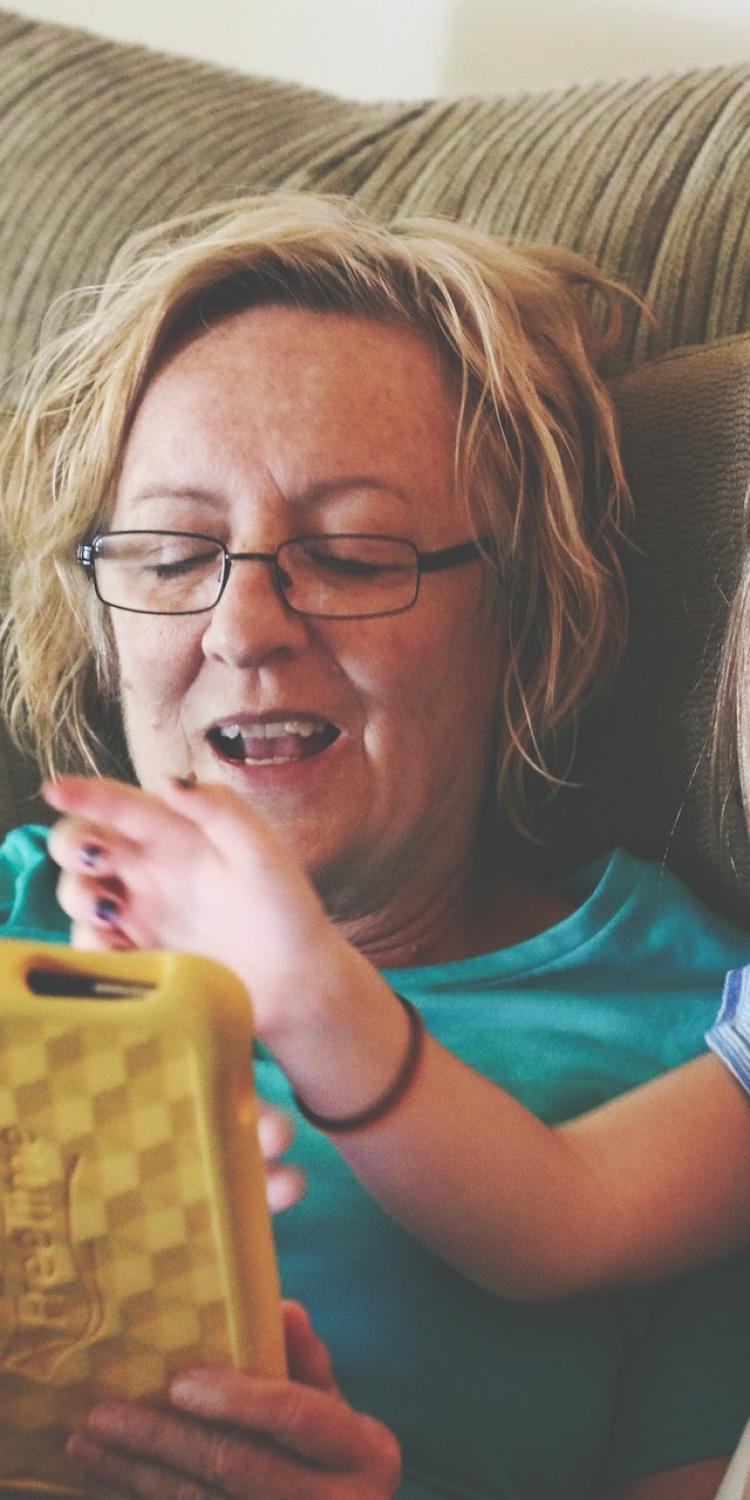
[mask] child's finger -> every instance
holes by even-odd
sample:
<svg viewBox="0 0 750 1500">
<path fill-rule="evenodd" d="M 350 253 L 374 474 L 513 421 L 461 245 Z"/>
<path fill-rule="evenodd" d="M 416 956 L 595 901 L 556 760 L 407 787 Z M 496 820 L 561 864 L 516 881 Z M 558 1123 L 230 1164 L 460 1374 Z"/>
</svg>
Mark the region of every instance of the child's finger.
<svg viewBox="0 0 750 1500">
<path fill-rule="evenodd" d="M 48 846 L 51 857 L 64 870 L 84 876 L 89 875 L 96 879 L 103 879 L 118 874 L 126 863 L 131 863 L 137 852 L 137 846 L 129 839 L 111 829 L 85 819 L 68 815 L 60 819 L 51 831 Z"/>
<path fill-rule="evenodd" d="M 57 893 L 58 902 L 69 917 L 76 923 L 84 923 L 96 930 L 116 925 L 116 918 L 124 903 L 124 893 L 119 885 L 111 879 L 105 882 L 93 877 L 84 877 L 72 872 L 64 871 L 58 880 Z"/>
<path fill-rule="evenodd" d="M 275 890 L 277 899 L 283 891 L 283 903 L 288 912 L 295 903 L 298 914 L 304 911 L 313 925 L 309 930 L 311 938 L 316 935 L 324 914 L 323 907 L 296 856 L 281 834 L 258 816 L 237 792 L 230 788 L 211 784 L 187 783 L 176 778 L 165 778 L 161 788 L 164 801 L 181 819 L 190 820 L 224 863 L 233 866 L 236 874 L 249 884 L 257 880 L 263 881 L 267 894 Z M 301 942 L 304 936 L 297 917 L 297 933 Z"/>
<path fill-rule="evenodd" d="M 119 880 L 112 878 L 101 880 L 64 871 L 58 882 L 57 897 L 62 908 L 71 918 L 77 931 L 83 930 L 94 939 L 91 946 L 109 949 L 160 947 L 154 934 L 133 906 L 126 886 Z M 76 946 L 86 946 L 86 942 L 79 942 Z"/>
<path fill-rule="evenodd" d="M 138 890 L 143 857 L 141 848 L 115 832 L 76 818 L 66 817 L 53 829 L 49 843 L 50 853 L 61 868 L 57 894 L 60 905 L 75 922 L 84 924 L 95 932 L 122 930 L 126 933 L 131 945 L 152 946 L 148 903 L 132 900 L 131 892 Z M 108 939 L 106 947 L 114 944 Z"/>
<path fill-rule="evenodd" d="M 252 810 L 246 801 L 234 789 L 213 784 L 205 784 L 171 777 L 164 779 L 159 788 L 163 800 L 176 814 L 198 826 L 204 835 L 220 852 L 233 851 L 239 842 L 242 854 L 247 854 L 249 837 L 255 836 L 262 846 L 271 841 L 275 847 L 279 838 Z"/>
<path fill-rule="evenodd" d="M 74 922 L 71 931 L 71 945 L 75 950 L 95 951 L 130 951 L 136 946 L 118 927 L 98 928 L 83 922 Z"/>
<path fill-rule="evenodd" d="M 102 825 L 121 834 L 134 844 L 144 840 L 161 840 L 181 826 L 190 828 L 190 821 L 181 817 L 159 797 L 153 796 L 140 788 L 108 778 L 65 777 L 45 782 L 42 789 L 46 801 L 58 811 L 89 822 Z"/>
</svg>

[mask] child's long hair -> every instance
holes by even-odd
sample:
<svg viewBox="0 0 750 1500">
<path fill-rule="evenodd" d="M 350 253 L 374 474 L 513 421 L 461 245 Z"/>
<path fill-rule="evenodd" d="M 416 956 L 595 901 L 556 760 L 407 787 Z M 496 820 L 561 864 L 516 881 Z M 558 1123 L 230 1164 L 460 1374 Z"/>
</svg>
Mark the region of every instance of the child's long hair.
<svg viewBox="0 0 750 1500">
<path fill-rule="evenodd" d="M 730 800 L 739 792 L 746 824 L 750 830 L 750 491 L 745 508 L 745 534 L 744 553 L 739 580 L 730 609 L 720 668 L 714 723 L 713 756 L 714 789 L 722 818 Z"/>
</svg>

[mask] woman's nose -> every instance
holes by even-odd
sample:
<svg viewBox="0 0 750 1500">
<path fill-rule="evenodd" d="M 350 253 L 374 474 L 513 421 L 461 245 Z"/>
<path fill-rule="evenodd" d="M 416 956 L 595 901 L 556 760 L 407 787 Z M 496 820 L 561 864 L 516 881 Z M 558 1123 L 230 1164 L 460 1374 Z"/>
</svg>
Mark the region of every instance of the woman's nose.
<svg viewBox="0 0 750 1500">
<path fill-rule="evenodd" d="M 279 651 L 293 652 L 307 645 L 309 634 L 306 619 L 288 608 L 280 592 L 271 561 L 241 558 L 232 562 L 229 576 L 220 599 L 209 616 L 202 642 L 204 654 L 235 665 L 253 666 Z"/>
</svg>

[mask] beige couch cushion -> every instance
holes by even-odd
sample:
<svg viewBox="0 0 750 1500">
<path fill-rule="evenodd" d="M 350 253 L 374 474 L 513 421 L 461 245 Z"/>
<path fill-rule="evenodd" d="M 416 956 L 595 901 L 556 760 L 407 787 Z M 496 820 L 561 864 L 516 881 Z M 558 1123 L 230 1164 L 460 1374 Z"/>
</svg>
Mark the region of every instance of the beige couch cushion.
<svg viewBox="0 0 750 1500">
<path fill-rule="evenodd" d="M 572 246 L 628 281 L 653 301 L 661 331 L 631 319 L 626 354 L 631 363 L 661 349 L 731 334 L 748 326 L 750 189 L 746 145 L 750 129 L 750 65 L 573 86 L 510 97 L 377 105 L 352 103 L 288 84 L 250 77 L 0 13 L 0 372 L 29 354 L 47 305 L 59 293 L 101 277 L 116 247 L 132 229 L 186 209 L 275 184 L 354 194 L 386 216 L 398 211 L 442 212 L 474 222 L 503 237 Z"/>
</svg>

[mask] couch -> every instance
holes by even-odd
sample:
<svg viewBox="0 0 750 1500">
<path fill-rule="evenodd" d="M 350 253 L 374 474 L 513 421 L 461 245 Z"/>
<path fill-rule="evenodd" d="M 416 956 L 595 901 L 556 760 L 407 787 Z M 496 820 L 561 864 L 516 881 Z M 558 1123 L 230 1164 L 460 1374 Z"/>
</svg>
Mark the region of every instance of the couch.
<svg viewBox="0 0 750 1500">
<path fill-rule="evenodd" d="M 122 240 L 134 229 L 202 204 L 276 186 L 350 194 L 381 215 L 402 211 L 449 214 L 513 240 L 563 244 L 586 254 L 648 299 L 656 318 L 629 311 L 621 350 L 609 369 L 637 516 L 636 545 L 627 555 L 632 621 L 628 650 L 616 683 L 583 723 L 569 791 L 540 820 L 532 866 L 588 858 L 614 841 L 675 866 L 712 904 L 750 924 L 750 853 L 736 799 L 730 803 L 720 836 L 711 802 L 708 748 L 717 656 L 740 553 L 743 503 L 750 462 L 750 65 L 611 80 L 505 96 L 364 105 L 279 81 L 247 76 L 0 12 L 0 24 L 0 372 L 9 404 L 15 375 L 35 345 L 49 303 L 76 286 L 98 281 Z M 0 830 L 40 815 L 35 768 L 0 734 Z"/>
</svg>

